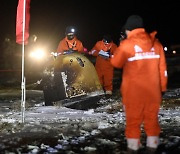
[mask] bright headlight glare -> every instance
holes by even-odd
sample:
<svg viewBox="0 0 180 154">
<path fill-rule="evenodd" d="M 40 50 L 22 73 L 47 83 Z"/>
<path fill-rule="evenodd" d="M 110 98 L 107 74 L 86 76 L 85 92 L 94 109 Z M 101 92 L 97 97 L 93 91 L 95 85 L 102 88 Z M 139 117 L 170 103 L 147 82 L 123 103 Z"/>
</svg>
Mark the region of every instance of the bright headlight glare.
<svg viewBox="0 0 180 154">
<path fill-rule="evenodd" d="M 30 53 L 30 57 L 32 58 L 41 59 L 45 56 L 45 52 L 41 49 L 39 49 L 35 50 L 35 51 Z"/>
</svg>

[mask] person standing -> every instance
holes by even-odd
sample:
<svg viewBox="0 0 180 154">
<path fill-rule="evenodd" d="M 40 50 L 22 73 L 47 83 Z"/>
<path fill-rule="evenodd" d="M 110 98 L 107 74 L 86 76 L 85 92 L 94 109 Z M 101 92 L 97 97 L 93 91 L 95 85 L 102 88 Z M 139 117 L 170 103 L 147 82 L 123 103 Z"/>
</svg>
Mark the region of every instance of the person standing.
<svg viewBox="0 0 180 154">
<path fill-rule="evenodd" d="M 112 95 L 113 85 L 113 77 L 114 69 L 110 62 L 110 59 L 114 53 L 117 46 L 112 40 L 110 35 L 104 35 L 102 40 L 96 42 L 96 43 L 89 53 L 90 54 L 94 56 L 96 56 L 96 60 L 95 67 L 101 84 L 104 90 L 106 95 Z"/>
<path fill-rule="evenodd" d="M 69 27 L 66 27 L 65 34 L 65 38 L 62 39 L 59 43 L 57 50 L 57 52 L 62 53 L 65 51 L 76 51 L 82 53 L 86 52 L 87 49 L 85 48 L 84 47 L 82 43 L 76 36 L 76 31 L 75 27 L 71 26 L 67 26 Z"/>
<path fill-rule="evenodd" d="M 147 33 L 143 25 L 143 19 L 138 15 L 132 15 L 128 17 L 126 22 L 124 26 L 127 37 L 126 39 L 122 41 L 115 54 L 111 59 L 111 63 L 114 67 L 123 69 L 121 88 L 122 100 L 124 106 L 124 110 L 126 115 L 126 123 L 125 134 L 127 141 L 127 145 L 128 151 L 137 152 L 140 147 L 141 126 L 144 125 L 144 129 L 147 136 L 146 143 L 146 148 L 151 151 L 155 151 L 157 149 L 159 142 L 160 126 L 158 120 L 158 114 L 160 106 L 162 99 L 162 92 L 165 92 L 167 89 L 167 82 L 168 78 L 167 73 L 167 68 L 165 56 L 162 44 L 160 42 L 155 36 L 157 32 Z"/>
</svg>

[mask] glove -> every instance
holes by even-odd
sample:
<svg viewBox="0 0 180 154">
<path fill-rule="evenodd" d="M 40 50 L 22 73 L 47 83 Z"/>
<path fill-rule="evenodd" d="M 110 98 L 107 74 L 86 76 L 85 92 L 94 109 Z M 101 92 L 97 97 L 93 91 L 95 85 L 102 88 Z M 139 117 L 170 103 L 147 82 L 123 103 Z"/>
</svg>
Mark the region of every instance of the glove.
<svg viewBox="0 0 180 154">
<path fill-rule="evenodd" d="M 109 52 L 106 52 L 102 50 L 100 50 L 99 55 L 106 59 L 110 57 Z"/>
<path fill-rule="evenodd" d="M 83 52 L 86 52 L 87 54 L 88 50 L 87 48 L 83 48 Z"/>
</svg>

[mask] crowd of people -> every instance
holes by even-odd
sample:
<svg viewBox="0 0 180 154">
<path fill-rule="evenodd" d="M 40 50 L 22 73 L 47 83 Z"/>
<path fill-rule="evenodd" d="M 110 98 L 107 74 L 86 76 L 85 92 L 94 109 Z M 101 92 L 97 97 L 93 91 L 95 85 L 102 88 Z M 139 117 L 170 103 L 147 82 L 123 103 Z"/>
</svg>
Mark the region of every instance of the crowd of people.
<svg viewBox="0 0 180 154">
<path fill-rule="evenodd" d="M 141 132 L 141 128 L 143 125 L 147 138 L 146 146 L 147 150 L 147 153 L 155 153 L 156 150 L 159 144 L 159 137 L 161 129 L 158 120 L 158 115 L 160 106 L 162 99 L 162 95 L 167 89 L 167 81 L 168 79 L 166 61 L 165 56 L 162 44 L 156 37 L 156 31 L 149 33 L 145 31 L 143 20 L 139 15 L 132 15 L 127 18 L 126 22 L 123 26 L 119 44 L 117 45 L 114 43 L 110 35 L 106 34 L 102 37 L 102 40 L 97 41 L 90 51 L 85 48 L 80 40 L 76 37 L 76 33 L 75 28 L 70 26 L 66 28 L 65 37 L 58 45 L 57 52 L 62 52 L 68 50 L 74 50 L 81 53 L 88 52 L 88 54 L 96 57 L 96 61 L 95 66 L 100 82 L 104 90 L 106 95 L 113 95 L 113 83 L 112 85 L 114 68 L 118 68 L 122 69 L 122 81 L 120 91 L 122 98 L 122 102 L 124 107 L 124 111 L 126 115 L 126 123 L 125 134 L 127 141 L 127 145 L 128 153 L 137 153 L 141 146 L 140 140 Z"/>
</svg>

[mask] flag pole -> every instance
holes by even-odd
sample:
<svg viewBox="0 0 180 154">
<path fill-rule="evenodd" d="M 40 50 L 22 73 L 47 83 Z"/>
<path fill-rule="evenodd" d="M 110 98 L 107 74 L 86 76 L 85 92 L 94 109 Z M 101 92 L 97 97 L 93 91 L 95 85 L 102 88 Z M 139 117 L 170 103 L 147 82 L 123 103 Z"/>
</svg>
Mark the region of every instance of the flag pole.
<svg viewBox="0 0 180 154">
<path fill-rule="evenodd" d="M 23 9 L 23 26 L 22 24 L 23 28 L 23 33 L 22 48 L 22 75 L 21 90 L 21 109 L 22 119 L 22 123 L 26 122 L 25 121 L 25 103 L 26 97 L 25 93 L 26 95 L 25 83 L 24 68 L 24 58 L 25 42 L 25 19 L 26 21 L 25 16 L 26 4 L 26 0 L 24 0 Z"/>
</svg>

